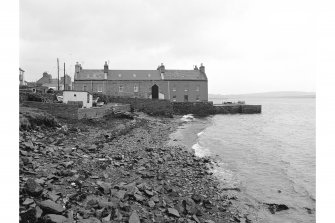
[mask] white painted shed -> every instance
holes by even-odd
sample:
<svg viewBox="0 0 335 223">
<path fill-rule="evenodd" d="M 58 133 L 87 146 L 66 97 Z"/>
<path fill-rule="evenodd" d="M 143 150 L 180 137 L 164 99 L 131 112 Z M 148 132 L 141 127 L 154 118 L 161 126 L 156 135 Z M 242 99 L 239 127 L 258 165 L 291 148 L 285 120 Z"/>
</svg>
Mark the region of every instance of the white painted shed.
<svg viewBox="0 0 335 223">
<path fill-rule="evenodd" d="M 73 102 L 83 102 L 83 108 L 90 108 L 92 107 L 93 99 L 93 95 L 86 91 L 63 91 L 63 103 L 67 103 L 66 104 Z"/>
</svg>

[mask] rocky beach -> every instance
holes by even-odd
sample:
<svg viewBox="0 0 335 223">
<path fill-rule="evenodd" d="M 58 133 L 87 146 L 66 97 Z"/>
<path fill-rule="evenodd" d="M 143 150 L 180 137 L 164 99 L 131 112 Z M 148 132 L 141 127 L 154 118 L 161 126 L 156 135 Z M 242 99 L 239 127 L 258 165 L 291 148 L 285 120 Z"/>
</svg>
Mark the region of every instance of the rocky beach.
<svg viewBox="0 0 335 223">
<path fill-rule="evenodd" d="M 220 185 L 213 175 L 212 168 L 216 165 L 215 161 L 208 157 L 198 157 L 192 152 L 169 137 L 182 123 L 179 118 L 170 118 L 154 117 L 139 113 L 114 117 L 107 117 L 97 120 L 83 120 L 77 121 L 65 120 L 47 119 L 42 116 L 43 122 L 36 122 L 36 114 L 34 124 L 29 124 L 33 119 L 29 115 L 32 111 L 20 107 L 20 180 L 20 222 L 128 222 L 132 223 L 147 222 L 202 222 L 207 223 L 218 222 L 251 222 L 247 215 L 241 214 L 232 203 L 237 198 L 228 194 Z M 37 114 L 44 114 L 34 109 Z"/>
</svg>

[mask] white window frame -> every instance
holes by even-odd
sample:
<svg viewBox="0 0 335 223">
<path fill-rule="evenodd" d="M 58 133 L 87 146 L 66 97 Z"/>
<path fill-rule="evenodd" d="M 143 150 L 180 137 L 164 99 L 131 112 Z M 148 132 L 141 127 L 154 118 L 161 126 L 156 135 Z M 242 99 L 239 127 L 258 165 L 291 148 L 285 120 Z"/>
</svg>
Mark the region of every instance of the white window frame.
<svg viewBox="0 0 335 223">
<path fill-rule="evenodd" d="M 134 87 L 134 92 L 138 92 L 139 90 L 138 85 L 135 84 Z"/>
<path fill-rule="evenodd" d="M 123 85 L 120 85 L 119 88 L 119 92 L 123 92 Z"/>
</svg>

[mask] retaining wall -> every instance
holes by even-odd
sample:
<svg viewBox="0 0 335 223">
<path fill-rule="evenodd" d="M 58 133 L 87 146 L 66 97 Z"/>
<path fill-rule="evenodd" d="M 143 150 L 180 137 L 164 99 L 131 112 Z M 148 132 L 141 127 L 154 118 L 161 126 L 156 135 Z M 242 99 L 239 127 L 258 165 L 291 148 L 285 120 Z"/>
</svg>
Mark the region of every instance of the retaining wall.
<svg viewBox="0 0 335 223">
<path fill-rule="evenodd" d="M 231 105 L 214 105 L 215 113 L 216 114 L 252 114 L 261 113 L 261 105 L 253 105 L 237 104 L 233 104 Z"/>
<path fill-rule="evenodd" d="M 215 110 L 212 102 L 173 102 L 172 104 L 174 113 L 180 115 L 192 114 L 200 116 L 205 116 L 215 114 Z"/>
<path fill-rule="evenodd" d="M 134 110 L 146 113 L 150 115 L 159 116 L 166 116 L 170 117 L 174 114 L 173 109 L 172 103 L 168 100 L 156 100 L 139 98 L 135 98 L 117 97 L 113 96 L 94 93 L 94 98 L 99 96 L 99 98 L 98 102 L 111 103 L 119 103 L 130 104 L 131 109 Z"/>
<path fill-rule="evenodd" d="M 57 118 L 74 119 L 78 119 L 78 109 L 79 109 L 78 105 L 73 105 L 58 103 L 48 103 L 29 101 L 25 101 L 21 103 L 21 104 L 26 107 L 31 107 L 40 109 L 47 112 L 47 113 L 51 114 Z"/>
<path fill-rule="evenodd" d="M 78 109 L 78 119 L 88 118 L 87 119 L 101 118 L 112 113 L 112 112 L 119 111 L 124 112 L 128 112 L 131 110 L 129 104 L 108 104 L 106 105 L 101 107 L 83 108 Z"/>
</svg>

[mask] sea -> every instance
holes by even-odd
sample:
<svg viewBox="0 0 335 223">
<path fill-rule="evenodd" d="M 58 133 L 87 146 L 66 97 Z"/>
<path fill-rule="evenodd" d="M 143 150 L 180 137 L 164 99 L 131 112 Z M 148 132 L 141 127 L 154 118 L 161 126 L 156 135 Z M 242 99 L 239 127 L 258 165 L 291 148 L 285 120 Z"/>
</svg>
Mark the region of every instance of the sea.
<svg viewBox="0 0 335 223">
<path fill-rule="evenodd" d="M 315 98 L 254 98 L 245 100 L 247 104 L 262 104 L 262 114 L 246 114 L 216 115 L 204 118 L 196 118 L 191 114 L 181 118 L 186 123 L 178 128 L 172 137 L 181 144 L 193 150 L 197 156 L 212 156 L 217 162 L 213 172 L 220 182 L 222 187 L 227 189 L 227 193 L 238 198 L 234 203 L 248 219 L 254 222 L 305 222 L 316 222 L 315 212 L 316 206 L 316 174 L 315 109 Z M 285 204 L 289 209 L 272 214 L 266 204 Z M 214 99 L 214 103 L 223 103 Z"/>
</svg>

